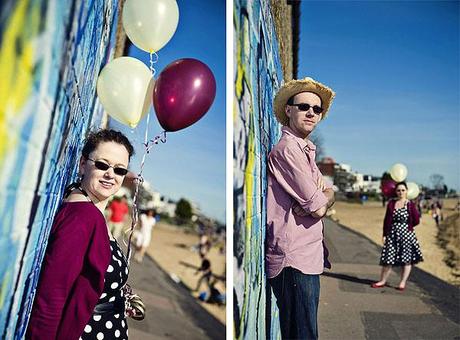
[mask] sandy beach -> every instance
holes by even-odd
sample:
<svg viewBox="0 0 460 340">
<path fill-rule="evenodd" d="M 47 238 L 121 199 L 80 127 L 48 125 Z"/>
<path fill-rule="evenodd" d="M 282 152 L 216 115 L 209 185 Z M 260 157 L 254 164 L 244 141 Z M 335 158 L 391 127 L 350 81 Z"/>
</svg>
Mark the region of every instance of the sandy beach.
<svg viewBox="0 0 460 340">
<path fill-rule="evenodd" d="M 447 282 L 460 286 L 460 268 L 452 268 L 447 265 L 445 261 L 447 254 L 446 249 L 442 248 L 438 243 L 438 228 L 430 214 L 424 213 L 419 224 L 415 229 L 416 236 L 420 244 L 424 259 L 425 260 L 416 266 L 435 276 Z M 341 224 L 367 237 L 377 244 L 382 245 L 382 228 L 385 209 L 380 202 L 367 202 L 363 205 L 356 203 L 339 202 L 335 203 L 334 208 L 336 212 L 333 219 L 337 221 Z M 458 200 L 452 199 L 446 199 L 444 202 L 443 214 L 445 220 L 456 213 L 454 209 Z M 458 218 L 455 227 L 458 231 Z"/>
<path fill-rule="evenodd" d="M 196 274 L 196 268 L 200 267 L 201 263 L 199 254 L 192 248 L 198 244 L 198 235 L 188 231 L 180 227 L 164 223 L 160 221 L 155 226 L 152 233 L 152 240 L 147 253 L 158 263 L 161 268 L 174 278 L 179 278 L 184 285 L 191 290 L 195 289 L 198 280 L 201 275 Z M 225 254 L 220 254 L 218 248 L 213 246 L 207 256 L 211 263 L 212 273 L 220 277 L 225 277 Z M 200 304 L 213 315 L 224 324 L 226 316 L 225 306 L 220 306 L 203 302 L 197 300 Z M 226 286 L 224 281 L 220 280 L 216 283 L 216 288 L 221 292 L 225 292 Z M 204 282 L 199 290 L 204 291 Z M 191 292 L 196 298 L 199 293 Z"/>
</svg>

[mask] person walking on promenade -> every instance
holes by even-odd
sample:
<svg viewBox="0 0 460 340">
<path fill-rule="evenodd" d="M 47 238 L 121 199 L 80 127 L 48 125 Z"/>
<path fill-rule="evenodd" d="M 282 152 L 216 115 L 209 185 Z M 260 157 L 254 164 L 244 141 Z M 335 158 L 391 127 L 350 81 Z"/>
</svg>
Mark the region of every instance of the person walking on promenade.
<svg viewBox="0 0 460 340">
<path fill-rule="evenodd" d="M 129 161 L 134 152 L 132 145 L 122 133 L 112 130 L 101 130 L 89 134 L 85 142 L 79 164 L 80 181 L 69 186 L 66 191 L 64 199 L 55 217 L 49 238 L 26 335 L 26 339 L 42 340 L 65 339 L 71 340 L 84 339 L 103 339 L 127 338 L 128 332 L 125 314 L 125 295 L 123 289 L 128 278 L 128 270 L 127 261 L 118 243 L 111 234 L 104 217 L 103 213 L 108 201 L 120 188 L 127 172 Z"/>
<path fill-rule="evenodd" d="M 431 208 L 432 216 L 435 222 L 437 227 L 439 227 L 440 221 L 444 220 L 443 219 L 442 210 L 442 205 L 439 201 L 435 201 L 435 202 L 431 204 Z"/>
<path fill-rule="evenodd" d="M 210 260 L 204 257 L 203 256 L 201 266 L 196 270 L 195 275 L 201 272 L 201 276 L 197 282 L 196 287 L 194 290 L 199 292 L 199 290 L 203 282 L 205 282 L 206 286 L 206 290 L 209 291 L 210 283 L 212 277 L 212 273 L 211 264 Z"/>
<path fill-rule="evenodd" d="M 135 254 L 135 259 L 138 263 L 142 262 L 146 251 L 151 241 L 151 236 L 153 228 L 156 223 L 156 213 L 154 209 L 148 209 L 146 212 L 140 215 L 140 229 L 138 233 L 137 232 L 136 247 L 140 250 Z"/>
<path fill-rule="evenodd" d="M 200 257 L 203 258 L 207 255 L 211 248 L 211 245 L 210 236 L 209 236 L 207 231 L 201 235 L 199 240 L 198 249 Z"/>
<path fill-rule="evenodd" d="M 129 213 L 129 208 L 127 202 L 126 196 L 120 197 L 114 197 L 110 203 L 108 208 L 110 212 L 109 223 L 110 230 L 115 239 L 118 239 L 122 233 L 123 227 L 125 225 L 126 221 L 127 214 Z"/>
<path fill-rule="evenodd" d="M 317 315 L 320 291 L 320 275 L 325 267 L 331 268 L 327 258 L 327 250 L 324 245 L 323 224 L 321 219 L 334 202 L 334 193 L 331 187 L 327 187 L 315 162 L 315 145 L 308 139 L 319 122 L 326 116 L 335 94 L 330 88 L 310 78 L 299 80 L 291 80 L 281 87 L 274 99 L 274 110 L 277 120 L 283 125 L 281 139 L 273 148 L 268 157 L 267 224 L 266 231 L 266 264 L 268 280 L 273 290 L 279 310 L 281 334 L 283 339 L 318 339 Z"/>
<path fill-rule="evenodd" d="M 383 227 L 383 247 L 380 259 L 381 271 L 380 281 L 376 282 L 371 285 L 374 288 L 381 288 L 385 286 L 391 271 L 392 266 L 402 266 L 400 282 L 397 288 L 400 292 L 404 290 L 413 265 L 424 260 L 414 231 L 414 227 L 419 224 L 419 213 L 414 203 L 407 199 L 407 185 L 404 181 L 396 184 L 396 194 L 397 198 L 389 201 L 387 207 Z"/>
</svg>

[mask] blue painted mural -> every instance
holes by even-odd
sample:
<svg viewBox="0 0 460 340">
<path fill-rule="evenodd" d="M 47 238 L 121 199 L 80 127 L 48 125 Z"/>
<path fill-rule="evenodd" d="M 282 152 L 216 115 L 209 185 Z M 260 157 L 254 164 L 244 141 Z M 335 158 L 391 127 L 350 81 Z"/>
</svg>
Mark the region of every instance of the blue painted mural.
<svg viewBox="0 0 460 340">
<path fill-rule="evenodd" d="M 235 339 L 279 339 L 278 312 L 270 291 L 266 286 L 266 280 L 264 264 L 264 247 L 266 214 L 265 210 L 267 179 L 266 174 L 266 162 L 269 151 L 279 138 L 280 128 L 272 112 L 272 100 L 283 79 L 274 25 L 270 10 L 270 0 L 234 0 L 234 77 L 235 87 L 233 113 L 234 137 L 233 151 L 234 171 L 234 267 L 234 319 Z"/>
<path fill-rule="evenodd" d="M 78 157 L 84 136 L 89 129 L 100 127 L 103 122 L 103 110 L 96 100 L 95 89 L 98 74 L 103 65 L 113 57 L 118 15 L 118 0 L 76 0 L 70 1 L 48 0 L 3 0 L 0 9 L 0 73 L 2 77 L 0 84 L 0 220 L 1 226 L 0 249 L 0 279 L 0 334 L 7 339 L 21 339 L 24 334 L 33 299 L 34 292 L 52 221 L 65 186 L 76 177 Z"/>
</svg>

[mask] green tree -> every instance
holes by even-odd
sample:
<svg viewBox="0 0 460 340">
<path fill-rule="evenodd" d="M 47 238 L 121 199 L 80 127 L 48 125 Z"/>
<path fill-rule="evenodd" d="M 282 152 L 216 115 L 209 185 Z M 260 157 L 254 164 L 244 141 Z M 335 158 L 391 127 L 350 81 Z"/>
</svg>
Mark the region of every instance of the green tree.
<svg viewBox="0 0 460 340">
<path fill-rule="evenodd" d="M 444 187 L 444 176 L 440 174 L 435 173 L 435 174 L 430 175 L 430 180 L 433 185 L 433 189 L 437 190 L 442 191 Z"/>
<path fill-rule="evenodd" d="M 186 223 L 190 221 L 193 214 L 192 207 L 189 201 L 183 198 L 182 198 L 177 202 L 176 206 L 175 213 L 180 223 Z"/>
<path fill-rule="evenodd" d="M 334 171 L 334 184 L 338 187 L 339 191 L 344 192 L 351 191 L 353 185 L 356 181 L 356 176 L 353 174 L 339 167 L 336 167 Z"/>
</svg>

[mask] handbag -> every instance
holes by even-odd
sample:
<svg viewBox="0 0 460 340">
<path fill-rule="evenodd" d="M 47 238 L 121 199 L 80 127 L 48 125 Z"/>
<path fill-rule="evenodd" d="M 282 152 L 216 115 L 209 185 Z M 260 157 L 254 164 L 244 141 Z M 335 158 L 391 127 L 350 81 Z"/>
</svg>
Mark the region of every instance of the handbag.
<svg viewBox="0 0 460 340">
<path fill-rule="evenodd" d="M 145 319 L 145 305 L 139 295 L 133 293 L 131 286 L 129 284 L 125 284 L 123 288 L 125 299 L 125 315 L 135 320 L 139 321 Z"/>
</svg>

